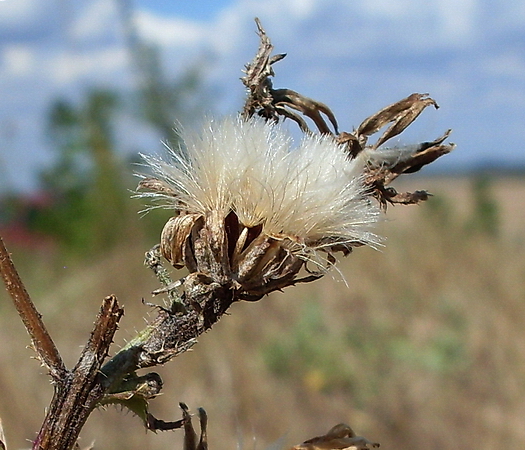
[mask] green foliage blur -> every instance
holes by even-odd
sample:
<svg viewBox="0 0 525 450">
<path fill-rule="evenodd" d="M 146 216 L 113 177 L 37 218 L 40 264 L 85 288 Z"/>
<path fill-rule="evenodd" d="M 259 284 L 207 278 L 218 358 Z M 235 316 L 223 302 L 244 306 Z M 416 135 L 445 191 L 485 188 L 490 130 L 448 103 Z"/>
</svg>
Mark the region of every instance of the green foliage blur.
<svg viewBox="0 0 525 450">
<path fill-rule="evenodd" d="M 117 121 L 124 116 L 131 116 L 155 131 L 159 138 L 159 149 L 163 140 L 177 149 L 178 136 L 174 130 L 176 123 L 184 121 L 186 114 L 195 113 L 196 103 L 192 100 L 198 96 L 200 85 L 198 68 L 191 68 L 174 82 L 163 74 L 159 50 L 154 47 L 142 45 L 133 54 L 137 61 L 138 81 L 135 92 L 122 93 L 115 90 L 92 88 L 77 102 L 62 98 L 55 100 L 49 108 L 47 120 L 47 131 L 55 156 L 53 165 L 40 173 L 41 197 L 46 200 L 33 204 L 16 197 L 4 198 L 2 202 L 2 223 L 17 222 L 16 227 L 27 230 L 24 235 L 36 237 L 52 244 L 62 256 L 66 255 L 76 259 L 90 258 L 132 239 L 154 244 L 158 241 L 160 231 L 170 213 L 164 210 L 154 210 L 146 214 L 138 214 L 145 206 L 143 200 L 130 198 L 139 180 L 132 174 L 146 169 L 132 164 L 140 161 L 139 155 L 125 157 L 115 129 Z"/>
<path fill-rule="evenodd" d="M 50 109 L 48 124 L 49 131 L 56 153 L 56 162 L 52 167 L 41 174 L 41 183 L 43 190 L 51 196 L 49 205 L 37 212 L 30 225 L 32 229 L 53 237 L 66 249 L 74 252 L 87 253 L 96 252 L 113 245 L 125 225 L 129 212 L 124 194 L 125 190 L 123 165 L 114 151 L 115 145 L 112 129 L 112 119 L 118 104 L 117 95 L 109 91 L 93 90 L 87 94 L 82 104 L 76 106 L 64 100 L 57 100 Z"/>
</svg>

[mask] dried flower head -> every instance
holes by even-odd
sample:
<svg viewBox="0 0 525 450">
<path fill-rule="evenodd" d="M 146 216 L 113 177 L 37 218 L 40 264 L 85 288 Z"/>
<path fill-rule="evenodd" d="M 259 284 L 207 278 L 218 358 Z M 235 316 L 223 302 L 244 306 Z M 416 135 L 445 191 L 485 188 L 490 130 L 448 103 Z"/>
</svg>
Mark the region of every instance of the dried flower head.
<svg viewBox="0 0 525 450">
<path fill-rule="evenodd" d="M 183 132 L 184 151 L 170 151 L 171 160 L 167 161 L 155 157 L 144 156 L 158 178 L 144 178 L 140 186 L 151 191 L 142 195 L 161 200 L 164 205 L 178 212 L 164 227 L 161 238 L 161 252 L 177 269 L 186 266 L 191 273 L 198 272 L 209 276 L 221 284 L 230 282 L 241 298 L 256 299 L 267 293 L 299 281 L 309 281 L 322 275 L 321 261 L 333 263 L 333 252 L 349 253 L 353 247 L 365 244 L 374 245 L 380 240 L 370 229 L 378 219 L 379 209 L 362 183 L 363 163 L 358 159 L 350 159 L 343 145 L 337 143 L 332 136 L 305 135 L 297 147 L 282 125 L 265 122 L 261 117 L 244 120 L 239 117 L 230 117 L 219 121 L 209 121 L 200 134 Z M 299 271 L 309 262 L 316 263 L 316 271 L 305 278 L 298 278 Z"/>
</svg>

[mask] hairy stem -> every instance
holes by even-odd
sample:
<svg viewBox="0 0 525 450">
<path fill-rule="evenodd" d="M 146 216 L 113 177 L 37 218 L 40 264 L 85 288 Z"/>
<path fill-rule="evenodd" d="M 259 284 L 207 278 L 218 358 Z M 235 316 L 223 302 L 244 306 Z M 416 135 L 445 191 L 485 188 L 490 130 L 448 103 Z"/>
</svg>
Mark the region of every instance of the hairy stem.
<svg viewBox="0 0 525 450">
<path fill-rule="evenodd" d="M 232 290 L 208 279 L 200 274 L 195 273 L 188 276 L 183 283 L 183 302 L 194 306 L 184 313 L 174 313 L 168 310 L 161 308 L 158 315 L 145 329 L 140 332 L 120 351 L 101 368 L 102 372 L 111 380 L 117 381 L 123 368 L 129 373 L 141 368 L 151 367 L 165 363 L 174 357 L 186 351 L 195 344 L 197 338 L 212 327 L 222 316 L 235 300 Z"/>
</svg>

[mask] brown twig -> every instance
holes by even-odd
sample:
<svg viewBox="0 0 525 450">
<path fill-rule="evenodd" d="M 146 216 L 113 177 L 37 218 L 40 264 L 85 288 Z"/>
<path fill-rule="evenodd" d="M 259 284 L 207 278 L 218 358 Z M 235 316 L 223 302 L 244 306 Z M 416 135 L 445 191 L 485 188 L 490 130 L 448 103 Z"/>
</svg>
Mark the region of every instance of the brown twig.
<svg viewBox="0 0 525 450">
<path fill-rule="evenodd" d="M 37 353 L 39 358 L 48 369 L 53 380 L 60 380 L 65 374 L 67 370 L 57 349 L 42 320 L 41 315 L 37 310 L 28 293 L 18 273 L 1 237 L 0 238 L 0 270 L 7 290 L 10 295 L 17 310 L 31 338 L 34 348 Z"/>
<path fill-rule="evenodd" d="M 123 312 L 114 296 L 108 296 L 104 300 L 94 325 L 89 341 L 83 350 L 78 362 L 73 370 L 67 372 L 65 377 L 56 383 L 54 395 L 43 424 L 33 445 L 33 450 L 65 450 L 73 448 L 88 417 L 110 387 L 111 382 L 100 370 L 103 362 L 106 357 Z"/>
<path fill-rule="evenodd" d="M 90 413 L 117 377 L 124 375 L 118 371 L 110 377 L 99 371 L 108 353 L 119 320 L 123 313 L 114 296 L 105 298 L 89 341 L 84 349 L 76 366 L 72 371 L 67 370 L 57 349 L 47 330 L 18 273 L 1 237 L 0 238 L 0 270 L 7 290 L 30 336 L 38 357 L 48 369 L 53 380 L 54 395 L 41 429 L 32 448 L 41 450 L 56 449 L 64 450 L 72 448 L 75 444 L 81 429 Z"/>
</svg>

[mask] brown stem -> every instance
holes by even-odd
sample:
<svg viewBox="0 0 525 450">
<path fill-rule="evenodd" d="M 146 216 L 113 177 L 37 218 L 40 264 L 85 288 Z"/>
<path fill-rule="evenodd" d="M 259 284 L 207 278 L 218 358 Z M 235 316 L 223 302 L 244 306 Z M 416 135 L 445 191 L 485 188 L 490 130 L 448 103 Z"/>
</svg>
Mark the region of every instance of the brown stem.
<svg viewBox="0 0 525 450">
<path fill-rule="evenodd" d="M 187 277 L 184 284 L 186 301 L 196 306 L 185 314 L 173 313 L 162 308 L 156 319 L 123 349 L 101 368 L 102 362 L 107 353 L 120 318 L 123 312 L 119 307 L 115 298 L 111 296 L 105 299 L 90 339 L 74 370 L 66 373 L 66 377 L 56 384 L 54 395 L 43 425 L 33 446 L 33 450 L 68 450 L 74 445 L 83 426 L 89 415 L 106 393 L 110 392 L 124 376 L 138 369 L 163 364 L 175 356 L 186 351 L 196 342 L 196 338 L 205 332 L 223 315 L 234 300 L 232 290 L 211 282 L 197 273 Z"/>
<path fill-rule="evenodd" d="M 186 277 L 183 284 L 184 290 L 183 301 L 192 307 L 183 314 L 161 308 L 157 317 L 108 362 L 100 369 L 112 384 L 123 375 L 134 371 L 138 369 L 152 367 L 165 363 L 176 356 L 186 351 L 196 343 L 197 338 L 211 328 L 222 316 L 236 299 L 230 286 L 222 286 L 218 283 L 212 281 L 202 274 L 195 273 Z"/>
<path fill-rule="evenodd" d="M 54 395 L 41 429 L 33 445 L 33 450 L 69 450 L 75 445 L 81 430 L 90 414 L 109 387 L 108 378 L 99 370 L 107 354 L 123 312 L 114 296 L 108 296 L 104 300 L 94 326 L 90 339 L 84 349 L 77 364 L 73 370 L 66 373 L 65 377 L 56 383 Z"/>
<path fill-rule="evenodd" d="M 37 310 L 28 293 L 18 273 L 1 237 L 0 238 L 0 270 L 7 290 L 10 295 L 17 310 L 31 338 L 34 347 L 39 357 L 49 370 L 51 375 L 54 380 L 61 380 L 67 371 L 59 353 L 42 320 L 41 315 Z"/>
</svg>

